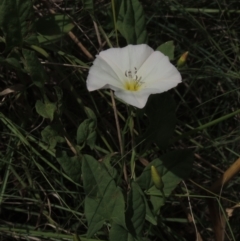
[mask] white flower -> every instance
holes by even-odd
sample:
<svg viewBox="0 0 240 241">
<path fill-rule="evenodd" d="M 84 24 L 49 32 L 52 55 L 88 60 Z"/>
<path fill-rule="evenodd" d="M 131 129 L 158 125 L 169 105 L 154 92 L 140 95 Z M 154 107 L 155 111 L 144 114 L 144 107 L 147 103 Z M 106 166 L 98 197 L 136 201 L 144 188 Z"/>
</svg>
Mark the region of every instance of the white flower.
<svg viewBox="0 0 240 241">
<path fill-rule="evenodd" d="M 110 89 L 114 90 L 116 96 L 120 99 L 129 104 L 142 109 L 145 105 L 150 94 L 162 93 L 174 87 L 181 82 L 181 76 L 178 70 L 170 63 L 169 58 L 159 51 L 155 51 L 146 44 L 139 45 L 129 45 L 123 48 L 112 48 L 101 52 L 96 57 L 91 68 L 90 68 L 87 80 L 87 87 L 90 92 L 99 89 Z"/>
</svg>

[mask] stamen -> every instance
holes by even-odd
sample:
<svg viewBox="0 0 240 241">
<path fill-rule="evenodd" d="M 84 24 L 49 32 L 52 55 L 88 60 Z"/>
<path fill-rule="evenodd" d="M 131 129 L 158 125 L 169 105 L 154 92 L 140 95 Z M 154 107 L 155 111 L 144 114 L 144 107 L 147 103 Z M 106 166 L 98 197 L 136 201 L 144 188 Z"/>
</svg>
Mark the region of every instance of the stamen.
<svg viewBox="0 0 240 241">
<path fill-rule="evenodd" d="M 129 69 L 128 73 L 128 77 L 131 78 L 132 78 L 132 73 Z"/>
<path fill-rule="evenodd" d="M 130 91 L 137 91 L 141 88 L 139 87 L 144 83 L 140 80 L 142 79 L 141 75 L 140 78 L 137 74 L 137 69 L 138 68 L 134 67 L 134 75 L 132 70 L 126 70 L 125 72 L 125 76 L 129 79 L 127 80 L 126 80 L 125 84 L 125 88 Z"/>
</svg>

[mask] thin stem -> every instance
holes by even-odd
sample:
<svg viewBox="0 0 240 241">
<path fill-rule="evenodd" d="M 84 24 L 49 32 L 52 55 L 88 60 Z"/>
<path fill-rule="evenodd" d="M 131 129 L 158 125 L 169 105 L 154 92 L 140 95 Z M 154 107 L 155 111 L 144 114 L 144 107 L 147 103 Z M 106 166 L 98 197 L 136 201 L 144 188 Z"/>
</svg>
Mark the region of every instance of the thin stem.
<svg viewBox="0 0 240 241">
<path fill-rule="evenodd" d="M 114 114 L 116 125 L 118 136 L 119 143 L 120 147 L 120 151 L 122 157 L 123 156 L 123 152 L 122 139 L 120 128 L 118 116 L 117 111 L 116 105 L 113 92 L 114 91 L 110 90 L 112 103 L 113 109 L 114 110 Z"/>
<path fill-rule="evenodd" d="M 99 27 L 98 25 L 99 30 L 107 43 L 108 47 L 111 48 L 113 47 L 112 43 L 111 43 L 109 38 L 107 34 L 105 32 L 101 26 L 100 24 Z"/>
<path fill-rule="evenodd" d="M 134 181 L 136 179 L 135 170 L 135 158 L 136 154 L 135 147 L 132 147 L 132 152 L 130 164 L 131 164 L 131 179 L 132 177 Z"/>
<path fill-rule="evenodd" d="M 119 122 L 117 111 L 114 95 L 112 90 L 110 90 L 112 102 L 113 109 L 114 111 L 114 115 L 116 123 L 116 125 L 118 136 L 120 148 L 121 157 L 123 157 L 123 146 L 121 132 Z M 126 164 L 123 158 L 123 172 L 125 181 L 127 182 L 127 171 Z"/>
<path fill-rule="evenodd" d="M 183 180 L 182 182 L 185 188 L 187 193 L 186 193 L 188 201 L 190 214 L 191 214 L 192 221 L 195 229 L 196 235 L 196 241 L 200 241 L 199 237 L 199 233 L 197 228 L 196 223 L 193 212 L 190 198 L 188 189 L 186 184 Z"/>
<path fill-rule="evenodd" d="M 212 121 L 198 127 L 186 133 L 181 135 L 173 140 L 173 142 L 177 141 L 183 138 L 185 138 L 197 132 L 208 128 L 209 127 L 217 124 L 234 116 L 240 113 L 240 109 L 238 109 L 238 110 L 226 115 Z"/>
<path fill-rule="evenodd" d="M 133 120 L 134 114 L 132 109 L 132 107 L 128 113 L 129 113 L 129 119 L 128 124 L 131 136 L 132 152 L 130 164 L 131 170 L 131 179 L 132 177 L 134 181 L 136 177 L 135 174 L 135 161 L 136 151 L 135 146 L 134 129 L 134 118 Z"/>
<path fill-rule="evenodd" d="M 240 13 L 240 11 L 238 10 L 233 9 L 231 10 L 225 9 L 227 10 L 216 9 L 212 9 L 196 8 L 186 8 L 176 7 L 172 6 L 174 7 L 170 7 L 171 11 L 178 11 L 182 9 L 183 9 L 187 12 L 196 13 L 222 13 L 222 14 L 226 12 L 227 13 Z"/>
<path fill-rule="evenodd" d="M 119 46 L 118 38 L 117 27 L 116 19 L 115 6 L 115 0 L 111 0 L 112 5 L 112 9 L 114 22 L 114 28 L 116 36 L 117 47 L 118 46 Z"/>
</svg>

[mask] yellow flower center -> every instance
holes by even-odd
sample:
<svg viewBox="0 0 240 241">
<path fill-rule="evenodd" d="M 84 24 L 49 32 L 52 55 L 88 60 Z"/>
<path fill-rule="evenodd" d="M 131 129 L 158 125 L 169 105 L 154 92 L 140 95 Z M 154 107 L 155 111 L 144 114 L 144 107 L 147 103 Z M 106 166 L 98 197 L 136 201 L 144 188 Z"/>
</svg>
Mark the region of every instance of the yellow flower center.
<svg viewBox="0 0 240 241">
<path fill-rule="evenodd" d="M 135 80 L 128 80 L 124 83 L 124 87 L 126 90 L 133 91 L 138 91 L 140 88 L 141 84 L 140 84 Z"/>
<path fill-rule="evenodd" d="M 137 74 L 137 69 L 138 68 L 134 67 L 134 71 L 129 70 L 125 71 L 125 75 L 127 78 L 124 83 L 124 87 L 126 90 L 133 91 L 139 91 L 141 86 L 144 83 L 140 81 L 142 77 L 138 77 Z"/>
</svg>

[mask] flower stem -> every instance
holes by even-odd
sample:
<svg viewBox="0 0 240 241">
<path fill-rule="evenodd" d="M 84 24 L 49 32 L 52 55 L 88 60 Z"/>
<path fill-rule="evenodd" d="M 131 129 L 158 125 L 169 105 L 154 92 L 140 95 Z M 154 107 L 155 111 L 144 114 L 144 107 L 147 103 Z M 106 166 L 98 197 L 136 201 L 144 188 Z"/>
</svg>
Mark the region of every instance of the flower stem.
<svg viewBox="0 0 240 241">
<path fill-rule="evenodd" d="M 114 114 L 116 125 L 118 136 L 119 143 L 120 147 L 120 151 L 122 157 L 123 155 L 123 151 L 122 138 L 120 128 L 118 116 L 117 111 L 116 105 L 113 92 L 114 91 L 110 90 L 112 102 L 113 110 L 114 110 Z"/>
<path fill-rule="evenodd" d="M 135 146 L 134 129 L 134 113 L 132 108 L 130 106 L 130 111 L 128 111 L 129 115 L 129 119 L 128 124 L 131 136 L 132 152 L 130 164 L 131 172 L 131 179 L 132 177 L 134 181 L 136 177 L 135 174 L 135 163 L 136 151 Z"/>
<path fill-rule="evenodd" d="M 115 4 L 115 0 L 111 0 L 112 5 L 112 9 L 114 22 L 114 28 L 116 36 L 117 47 L 118 45 L 119 47 L 118 39 L 117 26 L 116 19 Z"/>
<path fill-rule="evenodd" d="M 131 168 L 131 177 L 134 181 L 136 179 L 135 170 L 135 162 L 136 152 L 135 147 L 133 147 L 132 152 L 130 164 Z"/>
</svg>

